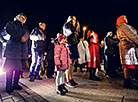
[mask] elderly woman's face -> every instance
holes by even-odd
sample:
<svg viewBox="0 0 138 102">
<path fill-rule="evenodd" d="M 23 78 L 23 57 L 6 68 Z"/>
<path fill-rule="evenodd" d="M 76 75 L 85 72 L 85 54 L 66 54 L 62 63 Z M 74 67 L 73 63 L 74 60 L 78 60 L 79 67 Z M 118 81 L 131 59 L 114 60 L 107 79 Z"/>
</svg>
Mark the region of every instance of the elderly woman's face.
<svg viewBox="0 0 138 102">
<path fill-rule="evenodd" d="M 26 23 L 27 18 L 25 16 L 21 15 L 20 18 L 21 23 L 24 24 Z"/>
<path fill-rule="evenodd" d="M 43 23 L 39 25 L 40 28 L 44 30 L 46 29 L 46 25 L 47 24 Z"/>
</svg>

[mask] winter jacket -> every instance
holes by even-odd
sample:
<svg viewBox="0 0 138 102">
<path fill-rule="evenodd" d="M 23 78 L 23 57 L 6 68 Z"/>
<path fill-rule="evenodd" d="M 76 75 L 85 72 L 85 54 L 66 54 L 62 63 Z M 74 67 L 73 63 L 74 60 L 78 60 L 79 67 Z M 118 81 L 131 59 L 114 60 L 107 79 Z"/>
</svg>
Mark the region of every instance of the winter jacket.
<svg viewBox="0 0 138 102">
<path fill-rule="evenodd" d="M 47 57 L 45 57 L 49 60 L 53 60 L 54 62 L 54 47 L 55 47 L 54 43 L 50 43 L 52 44 L 49 44 L 47 51 Z"/>
<path fill-rule="evenodd" d="M 104 46 L 105 50 L 105 54 L 108 55 L 108 54 L 112 55 L 116 52 L 115 51 L 114 45 L 118 43 L 118 41 L 116 41 L 111 37 L 109 36 L 104 39 L 104 44 L 105 48 Z"/>
<path fill-rule="evenodd" d="M 54 50 L 54 56 L 55 66 L 60 65 L 60 69 L 58 70 L 56 66 L 56 71 L 66 70 L 66 69 L 70 68 L 71 61 L 70 58 L 69 54 L 69 50 L 65 45 L 61 44 L 56 44 Z"/>
<path fill-rule="evenodd" d="M 88 48 L 89 45 L 87 41 L 85 40 L 86 41 L 81 41 L 81 39 L 78 45 L 78 50 L 80 58 L 78 58 L 78 63 L 81 64 L 85 63 L 90 61 L 90 57 L 89 46 Z"/>
<path fill-rule="evenodd" d="M 6 25 L 6 31 L 10 36 L 10 38 L 7 42 L 6 48 L 5 50 L 4 57 L 8 58 L 9 59 L 27 59 L 28 57 L 28 49 L 27 42 L 21 42 L 22 37 L 25 35 L 29 35 L 29 32 L 27 28 L 25 27 L 27 26 L 22 25 L 21 22 L 17 21 L 12 21 L 14 22 L 8 22 Z"/>
<path fill-rule="evenodd" d="M 42 53 L 46 51 L 46 39 L 45 41 L 43 37 L 42 36 L 42 35 L 39 30 L 41 30 L 44 34 L 46 37 L 46 32 L 41 29 L 42 28 L 36 27 L 36 28 L 32 30 L 30 37 L 30 40 L 32 40 L 32 45 L 31 49 L 36 49 L 34 50 L 40 53 Z"/>
<path fill-rule="evenodd" d="M 121 64 L 128 65 L 135 65 L 137 64 L 138 66 L 138 60 L 136 58 L 135 51 L 134 47 L 135 49 L 135 44 L 137 44 L 138 46 L 138 38 L 137 31 L 131 26 L 127 24 L 123 23 L 124 24 L 120 24 L 117 29 L 117 36 L 119 40 L 120 40 L 119 45 L 120 56 Z"/>
</svg>

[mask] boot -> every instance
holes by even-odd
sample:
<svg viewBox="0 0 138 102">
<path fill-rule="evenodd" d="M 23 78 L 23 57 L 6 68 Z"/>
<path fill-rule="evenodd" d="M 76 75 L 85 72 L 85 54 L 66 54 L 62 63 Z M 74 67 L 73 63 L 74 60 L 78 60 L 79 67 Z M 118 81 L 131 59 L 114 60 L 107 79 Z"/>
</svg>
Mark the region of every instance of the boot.
<svg viewBox="0 0 138 102">
<path fill-rule="evenodd" d="M 14 80 L 13 89 L 16 90 L 22 90 L 23 88 L 18 84 L 20 76 L 20 71 L 18 70 L 16 70 L 14 76 Z"/>
<path fill-rule="evenodd" d="M 135 75 L 135 79 L 138 80 L 138 68 Z"/>
<path fill-rule="evenodd" d="M 65 84 L 63 84 L 61 85 L 64 92 L 67 93 L 68 93 L 68 91 L 65 86 Z"/>
<path fill-rule="evenodd" d="M 13 86 L 14 90 L 22 90 L 23 88 L 18 84 L 14 85 Z"/>
<path fill-rule="evenodd" d="M 124 88 L 130 88 L 131 86 L 131 79 L 129 78 L 125 79 L 124 80 Z"/>
<path fill-rule="evenodd" d="M 58 87 L 57 94 L 64 95 L 65 95 L 65 93 L 62 88 L 62 85 L 59 85 Z"/>
<path fill-rule="evenodd" d="M 8 93 L 12 93 L 14 91 L 12 86 L 10 87 L 6 87 L 6 92 Z"/>
<path fill-rule="evenodd" d="M 95 76 L 96 70 L 96 68 L 90 68 L 90 74 L 89 78 L 90 80 L 101 81 L 101 79 L 99 77 Z"/>
<path fill-rule="evenodd" d="M 39 76 L 35 76 L 34 79 L 39 80 L 43 80 L 43 78 L 42 78 L 38 75 Z"/>
<path fill-rule="evenodd" d="M 6 72 L 6 92 L 9 93 L 13 92 L 14 90 L 13 91 L 12 81 L 13 71 L 8 71 L 10 72 Z"/>
<path fill-rule="evenodd" d="M 96 68 L 94 68 L 93 71 L 93 80 L 97 81 L 101 81 L 101 79 L 95 75 L 96 71 Z"/>
<path fill-rule="evenodd" d="M 124 88 L 125 88 L 131 89 L 138 90 L 138 86 L 136 86 L 131 83 L 131 79 L 130 78 L 126 78 L 125 80 L 124 78 Z"/>
<path fill-rule="evenodd" d="M 34 76 L 30 76 L 29 82 L 30 80 L 30 82 L 34 82 Z"/>
<path fill-rule="evenodd" d="M 78 83 L 76 83 L 72 78 L 69 82 L 73 85 L 72 86 L 76 87 L 74 88 L 78 87 Z"/>
</svg>

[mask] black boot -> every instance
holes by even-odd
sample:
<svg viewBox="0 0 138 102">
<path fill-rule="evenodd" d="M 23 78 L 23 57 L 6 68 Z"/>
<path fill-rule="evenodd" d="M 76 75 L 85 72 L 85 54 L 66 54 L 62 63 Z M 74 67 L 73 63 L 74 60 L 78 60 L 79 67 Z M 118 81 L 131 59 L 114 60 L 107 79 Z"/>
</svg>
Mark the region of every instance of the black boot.
<svg viewBox="0 0 138 102">
<path fill-rule="evenodd" d="M 130 88 L 131 86 L 131 79 L 129 78 L 125 79 L 124 80 L 124 88 Z"/>
<path fill-rule="evenodd" d="M 12 81 L 13 71 L 8 71 L 10 72 L 6 72 L 6 92 L 9 93 L 13 92 L 14 90 L 13 91 Z"/>
<path fill-rule="evenodd" d="M 29 82 L 30 80 L 30 82 L 34 82 L 34 76 L 30 76 Z"/>
<path fill-rule="evenodd" d="M 124 88 L 135 89 L 133 90 L 138 90 L 138 86 L 136 86 L 131 83 L 131 79 L 130 78 L 126 78 L 125 80 L 124 78 Z"/>
<path fill-rule="evenodd" d="M 138 80 L 138 70 L 137 68 L 135 75 L 135 79 Z"/>
<path fill-rule="evenodd" d="M 101 81 L 101 79 L 99 77 L 95 76 L 96 70 L 96 68 L 90 68 L 90 73 L 89 78 L 90 80 Z"/>
<path fill-rule="evenodd" d="M 67 93 L 68 93 L 68 91 L 65 86 L 65 84 L 63 84 L 61 85 L 64 92 Z"/>
<path fill-rule="evenodd" d="M 100 81 L 101 81 L 101 79 L 95 75 L 96 71 L 96 68 L 94 68 L 93 71 L 93 80 Z"/>
<path fill-rule="evenodd" d="M 42 80 L 44 79 L 39 76 L 39 75 L 35 75 L 34 79 L 38 80 Z"/>
<path fill-rule="evenodd" d="M 65 92 L 63 90 L 62 85 L 59 85 L 58 87 L 57 94 L 64 95 L 65 95 Z"/>
<path fill-rule="evenodd" d="M 14 82 L 13 86 L 14 90 L 22 90 L 23 88 L 18 84 L 20 76 L 20 71 L 18 70 L 16 70 L 14 76 Z"/>
<path fill-rule="evenodd" d="M 75 79 L 72 79 L 68 82 L 72 83 L 70 84 L 76 88 L 77 86 L 78 88 L 78 83 L 73 80 Z"/>
</svg>

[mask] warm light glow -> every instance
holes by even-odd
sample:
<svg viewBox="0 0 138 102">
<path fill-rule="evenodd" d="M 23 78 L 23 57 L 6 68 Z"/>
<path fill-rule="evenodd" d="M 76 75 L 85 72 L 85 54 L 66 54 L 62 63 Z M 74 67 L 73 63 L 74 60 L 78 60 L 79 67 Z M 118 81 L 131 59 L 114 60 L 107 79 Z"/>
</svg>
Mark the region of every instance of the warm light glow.
<svg viewBox="0 0 138 102">
<path fill-rule="evenodd" d="M 0 68 L 0 75 L 7 73 L 5 72 L 3 72 L 2 68 Z"/>
<path fill-rule="evenodd" d="M 87 28 L 85 25 L 83 28 L 83 30 L 84 32 Z"/>
<path fill-rule="evenodd" d="M 101 44 L 104 44 L 104 41 L 102 39 Z"/>
</svg>

